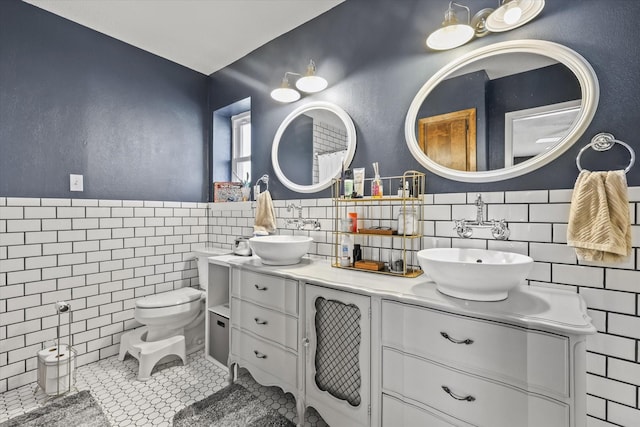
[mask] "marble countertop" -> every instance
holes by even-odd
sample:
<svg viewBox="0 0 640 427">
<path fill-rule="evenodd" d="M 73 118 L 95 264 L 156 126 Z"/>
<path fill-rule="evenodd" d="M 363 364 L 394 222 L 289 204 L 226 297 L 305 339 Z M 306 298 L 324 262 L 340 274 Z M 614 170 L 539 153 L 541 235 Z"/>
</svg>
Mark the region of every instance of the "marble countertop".
<svg viewBox="0 0 640 427">
<path fill-rule="evenodd" d="M 568 334 L 592 334 L 596 332 L 586 311 L 586 304 L 581 296 L 573 292 L 538 286 L 520 286 L 509 292 L 509 296 L 506 300 L 494 302 L 484 302 L 459 299 L 442 294 L 436 288 L 436 284 L 425 275 L 414 278 L 397 277 L 332 267 L 329 260 L 305 257 L 299 264 L 284 266 L 273 266 L 263 265 L 257 256 L 245 257 L 228 254 L 209 257 L 209 262 L 293 279 L 350 292 L 380 297 L 385 299 L 414 304 L 459 314 L 512 323 L 529 328 L 536 328 Z"/>
</svg>

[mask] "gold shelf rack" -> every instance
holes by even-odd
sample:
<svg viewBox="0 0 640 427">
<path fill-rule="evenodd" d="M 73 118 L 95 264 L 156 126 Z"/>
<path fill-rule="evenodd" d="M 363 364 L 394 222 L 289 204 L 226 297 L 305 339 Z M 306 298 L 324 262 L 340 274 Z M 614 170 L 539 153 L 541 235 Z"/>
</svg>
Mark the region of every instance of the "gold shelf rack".
<svg viewBox="0 0 640 427">
<path fill-rule="evenodd" d="M 334 209 L 333 254 L 332 267 L 400 277 L 416 277 L 424 273 L 418 265 L 417 252 L 422 248 L 423 227 L 422 214 L 425 183 L 425 174 L 417 171 L 410 170 L 399 176 L 381 177 L 385 196 L 373 198 L 369 194 L 372 178 L 364 179 L 365 196 L 359 198 L 345 197 L 342 191 L 342 179 L 335 179 L 332 186 L 332 194 Z M 349 266 L 340 266 L 340 241 L 344 234 L 351 236 L 355 243 L 361 245 L 364 260 L 385 262 L 384 270 L 371 270 Z M 412 234 L 397 234 L 397 215 L 401 210 L 406 213 L 415 211 L 416 227 Z M 341 231 L 341 220 L 347 218 L 349 212 L 355 212 L 357 216 L 358 232 Z M 388 265 L 390 253 L 400 256 L 403 262 L 403 268 L 397 272 L 391 271 Z M 409 191 L 404 189 L 404 182 L 409 182 Z M 390 230 L 396 234 L 389 234 Z M 361 230 L 370 230 L 362 233 Z"/>
</svg>

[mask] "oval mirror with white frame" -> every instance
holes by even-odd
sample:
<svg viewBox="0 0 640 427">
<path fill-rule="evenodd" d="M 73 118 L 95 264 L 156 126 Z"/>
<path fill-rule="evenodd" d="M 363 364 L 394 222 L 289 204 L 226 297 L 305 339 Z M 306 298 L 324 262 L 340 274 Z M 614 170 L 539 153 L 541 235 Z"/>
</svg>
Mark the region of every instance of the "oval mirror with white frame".
<svg viewBox="0 0 640 427">
<path fill-rule="evenodd" d="M 286 117 L 277 130 L 272 147 L 272 162 L 276 176 L 285 187 L 300 193 L 311 193 L 320 191 L 330 186 L 333 179 L 339 176 L 342 170 L 342 165 L 349 166 L 355 154 L 356 144 L 356 135 L 355 126 L 349 115 L 337 105 L 327 102 L 311 102 L 297 108 Z"/>
<path fill-rule="evenodd" d="M 449 179 L 465 182 L 491 182 L 512 178 L 533 171 L 558 157 L 580 138 L 590 123 L 596 111 L 599 98 L 599 87 L 596 74 L 588 62 L 575 51 L 556 43 L 539 40 L 514 40 L 489 45 L 465 54 L 446 65 L 430 78 L 421 88 L 410 105 L 405 122 L 405 136 L 409 150 L 418 162 L 433 173 Z"/>
</svg>

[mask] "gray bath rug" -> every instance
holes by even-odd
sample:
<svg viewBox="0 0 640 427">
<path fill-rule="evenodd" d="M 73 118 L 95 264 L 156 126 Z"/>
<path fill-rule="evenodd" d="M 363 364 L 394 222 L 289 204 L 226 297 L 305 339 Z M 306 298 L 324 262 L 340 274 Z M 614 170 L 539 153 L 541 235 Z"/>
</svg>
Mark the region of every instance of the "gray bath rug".
<svg viewBox="0 0 640 427">
<path fill-rule="evenodd" d="M 25 426 L 34 427 L 109 427 L 110 425 L 100 407 L 88 391 L 82 391 L 75 394 L 70 395 L 39 408 L 4 422 L 0 424 L 0 427 L 21 427 Z"/>
<path fill-rule="evenodd" d="M 210 396 L 183 409 L 176 413 L 173 419 L 173 427 L 207 426 L 214 427 L 296 427 L 293 423 L 275 410 L 265 406 L 250 392 L 237 382 Z"/>
</svg>

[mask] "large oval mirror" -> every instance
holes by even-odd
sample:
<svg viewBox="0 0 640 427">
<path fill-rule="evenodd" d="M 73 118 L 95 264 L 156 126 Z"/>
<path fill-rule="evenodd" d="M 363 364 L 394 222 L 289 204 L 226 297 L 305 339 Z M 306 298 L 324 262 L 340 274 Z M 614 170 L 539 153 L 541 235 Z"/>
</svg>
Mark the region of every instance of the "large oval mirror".
<svg viewBox="0 0 640 427">
<path fill-rule="evenodd" d="M 348 166 L 353 159 L 356 147 L 356 136 L 355 127 L 349 115 L 341 108 L 334 104 L 326 102 L 311 102 L 300 107 L 290 113 L 284 120 L 276 132 L 272 147 L 272 162 L 277 178 L 288 188 L 299 193 L 310 193 L 322 190 L 330 186 L 333 179 L 340 175 L 343 163 Z"/>
<path fill-rule="evenodd" d="M 411 153 L 427 169 L 443 177 L 464 182 L 489 182 L 507 179 L 524 174 L 538 168 L 559 156 L 579 139 L 591 121 L 596 110 L 599 97 L 599 85 L 594 71 L 587 61 L 573 50 L 555 43 L 537 40 L 517 40 L 498 43 L 477 49 L 449 63 L 429 79 L 416 95 L 407 114 L 405 124 L 405 137 Z"/>
</svg>

